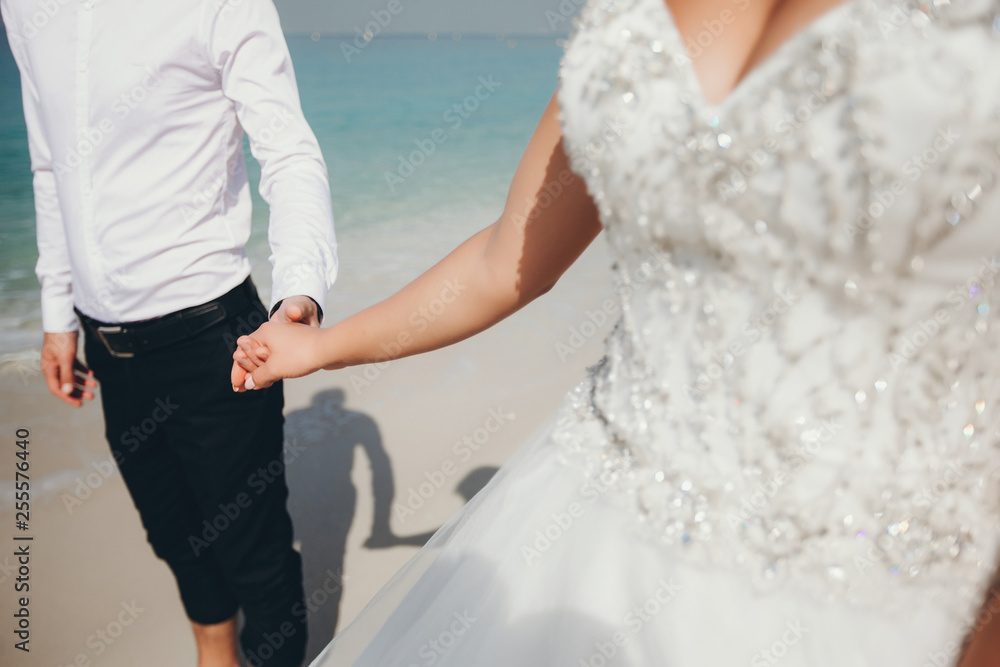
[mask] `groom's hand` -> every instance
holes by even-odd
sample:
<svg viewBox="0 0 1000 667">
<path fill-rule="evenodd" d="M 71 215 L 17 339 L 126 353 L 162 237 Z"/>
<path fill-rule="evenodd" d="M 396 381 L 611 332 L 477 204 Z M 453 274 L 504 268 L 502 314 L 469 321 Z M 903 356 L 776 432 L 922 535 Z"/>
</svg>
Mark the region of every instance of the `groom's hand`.
<svg viewBox="0 0 1000 667">
<path fill-rule="evenodd" d="M 234 362 L 232 377 L 234 391 L 240 391 L 267 388 L 280 379 L 301 377 L 321 369 L 322 349 L 324 333 L 321 329 L 300 323 L 266 322 L 251 335 L 240 337 L 237 341 L 237 349 L 233 356 Z"/>
<path fill-rule="evenodd" d="M 316 302 L 310 297 L 302 295 L 297 295 L 283 299 L 270 317 L 271 322 L 304 324 L 318 329 L 320 325 L 320 309 Z M 242 337 L 234 356 L 234 363 L 231 374 L 231 378 L 234 391 L 241 392 L 245 391 L 245 381 L 247 376 L 259 366 L 261 361 L 267 358 L 268 351 L 250 337 Z"/>
<path fill-rule="evenodd" d="M 311 297 L 300 295 L 284 298 L 270 317 L 270 321 L 305 324 L 315 327 L 320 327 L 320 312 L 317 304 Z"/>
<path fill-rule="evenodd" d="M 77 358 L 77 345 L 78 335 L 76 331 L 61 333 L 45 333 L 41 356 L 41 369 L 50 393 L 69 405 L 80 407 L 84 400 L 92 400 L 94 395 L 91 389 L 97 387 L 93 372 Z"/>
<path fill-rule="evenodd" d="M 245 385 L 246 379 L 251 373 L 259 367 L 261 361 L 266 361 L 270 352 L 251 337 L 243 336 L 237 342 L 237 348 L 233 355 L 234 361 L 231 372 L 231 378 L 233 390 L 238 393 L 246 391 Z M 258 329 L 256 333 L 262 330 Z"/>
</svg>

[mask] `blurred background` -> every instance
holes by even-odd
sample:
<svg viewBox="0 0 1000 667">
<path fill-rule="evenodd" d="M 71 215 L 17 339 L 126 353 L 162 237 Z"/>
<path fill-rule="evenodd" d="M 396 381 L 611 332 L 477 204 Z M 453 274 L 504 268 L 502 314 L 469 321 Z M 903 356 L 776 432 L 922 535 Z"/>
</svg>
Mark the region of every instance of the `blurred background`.
<svg viewBox="0 0 1000 667">
<path fill-rule="evenodd" d="M 383 27 L 388 0 L 276 0 L 297 74 L 302 104 L 328 162 L 342 269 L 325 309 L 329 324 L 386 297 L 499 215 L 517 162 L 558 80 L 559 60 L 580 0 L 399 0 L 403 9 Z M 306 591 L 310 601 L 310 659 L 350 620 L 434 530 L 445 522 L 542 423 L 600 354 L 603 330 L 593 331 L 586 315 L 612 293 L 604 240 L 600 238 L 553 292 L 500 326 L 454 348 L 389 364 L 318 375 L 286 383 L 286 467 L 291 489 L 290 506 L 306 568 Z M 149 549 L 136 513 L 109 456 L 98 404 L 74 410 L 46 394 L 39 370 L 41 335 L 31 181 L 17 70 L 5 40 L 0 46 L 0 545 L 13 545 L 15 431 L 29 430 L 32 483 L 31 654 L 13 650 L 9 625 L 15 605 L 13 548 L 0 547 L 0 653 L 1 665 L 194 666 L 194 646 L 170 573 Z M 258 167 L 248 158 L 254 195 L 253 235 L 248 247 L 258 288 L 266 302 L 270 285 L 266 231 L 268 210 L 256 193 Z M 417 165 L 409 156 L 438 128 L 448 137 Z M 487 434 L 483 425 L 495 413 L 506 415 L 499 431 Z M 482 79 L 492 82 L 486 99 L 470 99 Z"/>
</svg>

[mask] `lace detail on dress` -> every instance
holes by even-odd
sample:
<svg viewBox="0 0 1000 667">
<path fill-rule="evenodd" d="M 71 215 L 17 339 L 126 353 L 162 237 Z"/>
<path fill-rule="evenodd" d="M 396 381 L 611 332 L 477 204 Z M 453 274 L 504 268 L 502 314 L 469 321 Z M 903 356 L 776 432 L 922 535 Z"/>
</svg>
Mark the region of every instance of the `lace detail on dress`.
<svg viewBox="0 0 1000 667">
<path fill-rule="evenodd" d="M 994 2 L 932 3 L 853 0 L 818 18 L 752 71 L 720 105 L 703 100 L 688 53 L 662 0 L 593 0 L 584 8 L 564 57 L 560 93 L 564 131 L 573 168 L 587 181 L 616 255 L 623 317 L 607 342 L 607 355 L 570 399 L 559 434 L 568 460 L 626 492 L 644 531 L 706 563 L 745 567 L 761 588 L 792 582 L 820 596 L 885 607 L 888 587 L 912 584 L 968 613 L 996 564 L 1000 493 L 1000 345 L 996 217 L 1000 210 L 995 184 L 1000 167 L 1000 51 Z"/>
</svg>

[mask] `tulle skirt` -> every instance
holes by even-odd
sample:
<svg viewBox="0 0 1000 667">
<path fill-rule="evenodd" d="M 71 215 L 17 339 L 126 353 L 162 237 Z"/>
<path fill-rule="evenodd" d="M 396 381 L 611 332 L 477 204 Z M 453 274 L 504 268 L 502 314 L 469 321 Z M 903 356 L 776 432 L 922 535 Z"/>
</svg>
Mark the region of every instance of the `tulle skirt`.
<svg viewBox="0 0 1000 667">
<path fill-rule="evenodd" d="M 677 557 L 676 548 L 640 539 L 626 513 L 589 484 L 582 471 L 562 461 L 551 423 L 534 436 L 474 499 L 434 535 L 424 548 L 383 588 L 353 623 L 341 632 L 314 662 L 312 667 L 407 667 L 426 666 L 469 667 L 643 667 L 758 667 L 780 664 L 786 667 L 942 667 L 956 663 L 964 630 L 950 615 L 915 596 L 905 617 L 822 602 L 790 587 L 762 593 L 751 585 L 745 573 L 701 566 Z"/>
</svg>

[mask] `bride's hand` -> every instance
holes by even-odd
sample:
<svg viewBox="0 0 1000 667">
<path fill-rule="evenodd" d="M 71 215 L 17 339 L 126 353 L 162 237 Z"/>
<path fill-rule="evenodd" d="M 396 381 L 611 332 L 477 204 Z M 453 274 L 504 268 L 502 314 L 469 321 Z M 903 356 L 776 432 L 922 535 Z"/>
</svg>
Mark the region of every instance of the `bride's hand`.
<svg viewBox="0 0 1000 667">
<path fill-rule="evenodd" d="M 237 341 L 237 349 L 233 356 L 232 384 L 236 392 L 269 387 L 276 381 L 286 378 L 300 377 L 321 369 L 320 352 L 322 330 L 304 324 L 267 322 L 251 335 L 240 337 Z"/>
<path fill-rule="evenodd" d="M 245 391 L 245 381 L 248 375 L 259 366 L 254 361 L 250 360 L 243 348 L 238 346 L 233 354 L 233 363 L 231 371 L 231 381 L 234 392 L 241 393 Z M 257 358 L 267 359 L 268 351 L 251 338 L 248 338 L 250 345 L 255 349 Z"/>
</svg>

